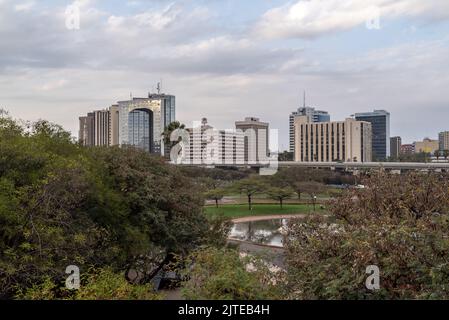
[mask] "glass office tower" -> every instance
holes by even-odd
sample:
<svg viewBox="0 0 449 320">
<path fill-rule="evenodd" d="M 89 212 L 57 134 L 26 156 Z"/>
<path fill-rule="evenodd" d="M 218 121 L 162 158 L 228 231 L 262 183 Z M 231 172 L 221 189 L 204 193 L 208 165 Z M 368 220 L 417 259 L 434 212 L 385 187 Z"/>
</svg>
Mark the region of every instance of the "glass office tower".
<svg viewBox="0 0 449 320">
<path fill-rule="evenodd" d="M 390 155 L 390 113 L 384 110 L 374 110 L 373 112 L 359 113 L 355 113 L 355 119 L 359 121 L 364 121 L 372 123 L 372 153 L 373 161 L 385 161 Z"/>
<path fill-rule="evenodd" d="M 119 139 L 120 145 L 132 145 L 152 153 L 163 154 L 162 145 L 162 134 L 167 125 L 175 120 L 175 97 L 171 95 L 159 94 L 149 94 L 149 98 L 134 98 L 131 100 L 118 102 L 119 110 Z"/>
</svg>

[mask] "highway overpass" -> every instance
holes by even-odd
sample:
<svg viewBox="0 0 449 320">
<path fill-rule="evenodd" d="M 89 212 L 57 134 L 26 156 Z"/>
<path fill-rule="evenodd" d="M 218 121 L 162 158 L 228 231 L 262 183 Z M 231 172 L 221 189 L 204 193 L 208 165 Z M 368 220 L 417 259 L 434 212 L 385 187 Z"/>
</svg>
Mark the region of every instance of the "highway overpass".
<svg viewBox="0 0 449 320">
<path fill-rule="evenodd" d="M 325 168 L 335 170 L 345 170 L 349 171 L 375 169 L 382 169 L 390 171 L 393 170 L 418 170 L 445 171 L 449 171 L 449 163 L 423 163 L 401 162 L 344 162 L 303 162 L 286 161 L 282 162 L 277 162 L 277 167 L 281 168 L 290 167 L 319 168 Z M 217 164 L 213 165 L 199 164 L 183 164 L 183 166 L 215 167 L 218 168 L 265 168 L 269 166 L 268 164 Z M 276 168 L 276 163 L 272 162 L 271 167 Z"/>
</svg>

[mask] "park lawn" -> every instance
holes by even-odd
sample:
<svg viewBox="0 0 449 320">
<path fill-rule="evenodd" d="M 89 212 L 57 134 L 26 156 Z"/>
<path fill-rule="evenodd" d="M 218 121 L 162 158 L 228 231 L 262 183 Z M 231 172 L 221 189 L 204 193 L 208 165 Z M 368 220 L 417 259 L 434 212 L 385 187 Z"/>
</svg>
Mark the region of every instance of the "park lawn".
<svg viewBox="0 0 449 320">
<path fill-rule="evenodd" d="M 220 205 L 218 209 L 214 206 L 206 206 L 205 211 L 206 215 L 211 216 L 223 215 L 229 218 L 236 218 L 250 216 L 277 215 L 299 214 L 304 213 L 309 213 L 313 212 L 313 205 L 297 204 L 284 204 L 283 209 L 281 209 L 279 205 L 273 204 L 253 204 L 253 210 L 250 211 L 248 208 L 248 204 L 233 204 L 231 205 Z M 320 212 L 323 211 L 317 204 L 316 208 L 316 212 Z"/>
</svg>

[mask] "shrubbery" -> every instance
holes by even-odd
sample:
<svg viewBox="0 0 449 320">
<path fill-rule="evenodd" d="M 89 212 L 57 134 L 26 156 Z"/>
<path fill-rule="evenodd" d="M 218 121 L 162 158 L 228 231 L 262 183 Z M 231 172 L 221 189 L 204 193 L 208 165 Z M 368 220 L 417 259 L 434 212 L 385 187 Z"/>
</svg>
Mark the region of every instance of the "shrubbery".
<svg viewBox="0 0 449 320">
<path fill-rule="evenodd" d="M 173 166 L 167 165 L 164 160 L 133 148 L 84 148 L 72 141 L 69 134 L 60 127 L 43 121 L 33 124 L 29 130 L 3 115 L 0 119 L 0 297 L 13 297 L 18 290 L 25 292 L 27 288 L 41 284 L 47 277 L 56 283 L 63 277 L 66 266 L 74 264 L 85 270 L 91 267 L 106 268 L 124 274 L 127 269 L 139 266 L 147 271 L 163 262 L 171 254 L 185 255 L 203 242 L 210 232 L 208 222 L 202 212 L 204 200 L 195 183 Z M 159 257 L 157 261 L 152 261 L 151 257 Z"/>
</svg>

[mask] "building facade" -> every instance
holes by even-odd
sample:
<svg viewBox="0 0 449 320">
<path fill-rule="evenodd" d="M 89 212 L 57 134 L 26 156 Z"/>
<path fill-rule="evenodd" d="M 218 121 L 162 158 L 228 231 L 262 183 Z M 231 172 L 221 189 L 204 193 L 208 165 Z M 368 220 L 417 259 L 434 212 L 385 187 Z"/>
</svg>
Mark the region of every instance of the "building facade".
<svg viewBox="0 0 449 320">
<path fill-rule="evenodd" d="M 105 110 L 99 110 L 90 113 L 86 116 L 78 118 L 80 122 L 79 141 L 86 146 L 99 146 L 132 145 L 152 153 L 164 155 L 162 133 L 168 124 L 175 121 L 175 96 L 162 94 L 149 94 L 148 98 L 136 98 L 126 101 L 121 101 Z"/>
<path fill-rule="evenodd" d="M 189 136 L 189 143 L 183 146 L 182 161 L 183 164 L 208 164 L 212 165 L 243 164 L 245 163 L 244 156 L 245 149 L 244 144 L 244 133 L 240 130 L 218 130 L 207 124 L 207 119 L 203 118 L 201 125 L 187 129 Z"/>
<path fill-rule="evenodd" d="M 290 152 L 295 152 L 295 125 L 294 127 L 295 118 L 303 116 L 307 116 L 311 122 L 319 123 L 317 122 L 330 122 L 330 115 L 325 111 L 316 110 L 315 108 L 311 107 L 305 107 L 305 106 L 290 114 L 289 123 Z"/>
<path fill-rule="evenodd" d="M 415 145 L 413 144 L 402 144 L 401 147 L 401 154 L 406 155 L 411 155 L 415 153 Z"/>
<path fill-rule="evenodd" d="M 149 94 L 149 98 L 134 98 L 131 100 L 118 102 L 119 141 L 119 145 L 132 145 L 152 153 L 164 155 L 164 150 L 162 140 L 162 134 L 166 126 L 175 120 L 175 97 L 171 95 L 159 94 Z"/>
<path fill-rule="evenodd" d="M 244 159 L 245 163 L 254 163 L 262 161 L 267 159 L 269 155 L 269 124 L 265 122 L 261 122 L 259 118 L 252 117 L 248 117 L 243 121 L 236 121 L 235 124 L 237 130 L 241 130 L 244 134 Z"/>
<path fill-rule="evenodd" d="M 369 122 L 359 121 L 349 118 L 344 121 L 334 122 L 322 122 L 318 123 L 312 122 L 308 116 L 295 117 L 295 161 L 300 162 L 372 162 L 372 127 Z"/>
<path fill-rule="evenodd" d="M 387 159 L 390 155 L 390 113 L 384 110 L 374 110 L 373 112 L 359 113 L 354 114 L 356 121 L 364 121 L 368 122 L 372 124 L 372 155 L 374 160 L 378 161 L 382 161 Z"/>
<path fill-rule="evenodd" d="M 109 110 L 97 110 L 99 111 L 94 111 L 95 127 L 95 146 L 108 146 L 110 145 L 109 141 L 110 133 L 110 117 Z"/>
<path fill-rule="evenodd" d="M 117 105 L 112 105 L 109 109 L 109 124 L 110 128 L 109 133 L 109 146 L 112 146 L 119 145 L 119 106 Z"/>
<path fill-rule="evenodd" d="M 414 143 L 415 149 L 415 153 L 424 153 L 433 154 L 436 152 L 435 151 L 439 150 L 439 141 L 437 140 L 433 140 L 429 138 L 424 138 L 423 141 L 418 141 Z"/>
<path fill-rule="evenodd" d="M 449 131 L 444 131 L 446 132 L 440 132 L 439 135 L 439 149 L 440 151 L 449 150 Z"/>
<path fill-rule="evenodd" d="M 79 117 L 79 142 L 84 146 L 94 146 L 95 144 L 95 113 L 91 112 L 93 113 L 88 113 L 87 116 L 83 116 Z"/>
<path fill-rule="evenodd" d="M 402 140 L 401 137 L 397 136 L 395 137 L 391 137 L 390 140 L 390 157 L 394 159 L 398 159 L 401 153 Z"/>
</svg>

